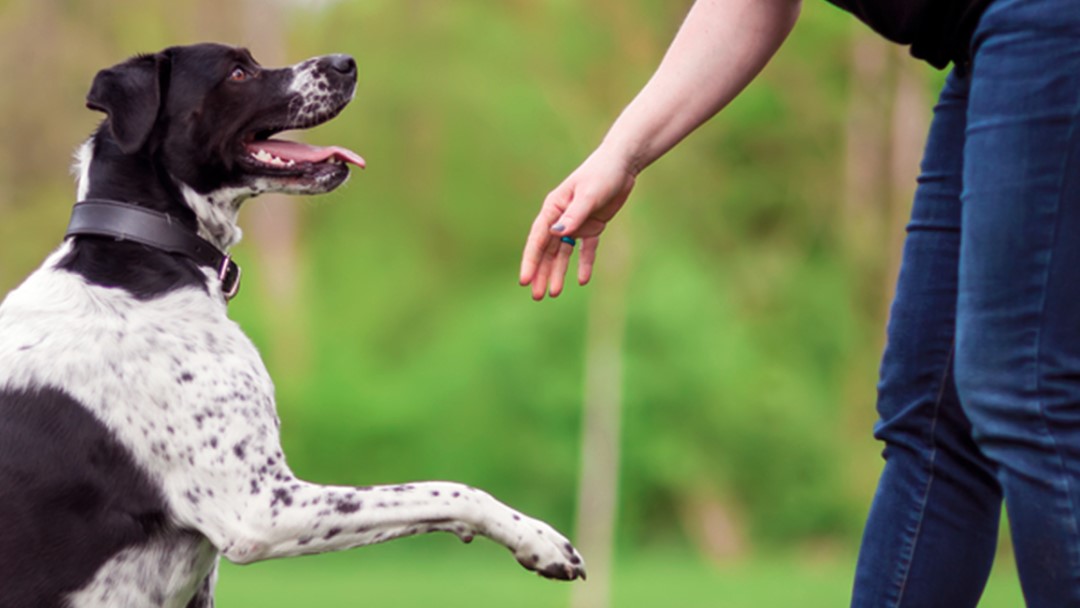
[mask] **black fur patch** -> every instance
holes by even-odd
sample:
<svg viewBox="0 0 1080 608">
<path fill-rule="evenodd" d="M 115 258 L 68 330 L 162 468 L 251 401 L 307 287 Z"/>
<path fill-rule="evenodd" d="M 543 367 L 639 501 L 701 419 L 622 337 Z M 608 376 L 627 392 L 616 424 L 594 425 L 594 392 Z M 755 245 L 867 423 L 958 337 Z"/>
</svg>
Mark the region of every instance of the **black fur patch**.
<svg viewBox="0 0 1080 608">
<path fill-rule="evenodd" d="M 89 282 L 106 287 L 123 288 L 139 300 L 153 299 L 180 288 L 198 286 L 206 288 L 206 278 L 195 263 L 183 257 L 172 255 L 134 242 L 118 242 L 111 238 L 91 236 L 78 236 L 76 245 L 58 264 L 58 268 L 81 275 Z"/>
<path fill-rule="evenodd" d="M 50 608 L 63 606 L 64 596 L 88 584 L 97 570 L 112 556 L 123 549 L 146 542 L 161 530 L 166 520 L 165 501 L 147 475 L 134 462 L 130 453 L 100 421 L 66 393 L 56 389 L 40 389 L 32 391 L 0 391 L 0 580 L 0 606 Z"/>
</svg>

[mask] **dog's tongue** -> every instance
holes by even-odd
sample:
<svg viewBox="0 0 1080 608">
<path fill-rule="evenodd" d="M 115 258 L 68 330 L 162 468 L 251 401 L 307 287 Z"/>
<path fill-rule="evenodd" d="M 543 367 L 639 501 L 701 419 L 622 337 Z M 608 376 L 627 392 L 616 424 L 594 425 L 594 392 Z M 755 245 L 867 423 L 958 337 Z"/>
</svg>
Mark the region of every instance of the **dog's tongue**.
<svg viewBox="0 0 1080 608">
<path fill-rule="evenodd" d="M 268 139 L 247 144 L 248 149 L 254 154 L 263 151 L 283 160 L 293 160 L 297 162 L 307 162 L 316 163 L 326 161 L 334 157 L 362 168 L 366 166 L 365 160 L 358 154 L 348 149 L 336 146 L 322 147 L 286 140 Z"/>
</svg>

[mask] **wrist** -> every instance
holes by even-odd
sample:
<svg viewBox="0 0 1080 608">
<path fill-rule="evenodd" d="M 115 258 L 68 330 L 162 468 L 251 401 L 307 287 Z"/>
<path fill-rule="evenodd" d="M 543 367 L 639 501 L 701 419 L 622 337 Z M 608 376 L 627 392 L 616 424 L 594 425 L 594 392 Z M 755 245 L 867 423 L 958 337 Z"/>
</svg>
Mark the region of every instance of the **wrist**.
<svg viewBox="0 0 1080 608">
<path fill-rule="evenodd" d="M 605 162 L 613 165 L 623 172 L 635 178 L 651 163 L 646 160 L 643 143 L 632 140 L 622 139 L 610 134 L 605 137 L 597 148 L 594 154 Z"/>
</svg>

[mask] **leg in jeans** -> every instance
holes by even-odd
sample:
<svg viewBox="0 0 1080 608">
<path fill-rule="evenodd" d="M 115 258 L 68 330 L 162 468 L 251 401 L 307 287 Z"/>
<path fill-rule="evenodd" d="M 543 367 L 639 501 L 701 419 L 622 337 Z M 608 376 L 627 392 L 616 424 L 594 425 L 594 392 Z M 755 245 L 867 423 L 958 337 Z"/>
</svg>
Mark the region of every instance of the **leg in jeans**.
<svg viewBox="0 0 1080 608">
<path fill-rule="evenodd" d="M 880 419 L 874 435 L 885 442 L 885 465 L 867 524 L 858 562 L 852 606 L 860 608 L 963 608 L 976 606 L 994 557 L 1002 496 L 991 467 L 971 439 L 970 426 L 960 406 L 952 374 L 961 218 L 960 202 L 968 81 L 954 74 L 949 77 L 935 112 L 924 158 L 888 328 L 888 341 L 882 364 L 878 404 Z"/>
<path fill-rule="evenodd" d="M 995 464 L 1004 494 L 1025 598 L 1030 608 L 1061 608 L 1080 605 L 1080 6 L 1073 0 L 995 0 L 984 15 L 976 33 L 964 163 L 964 186 L 957 322 L 956 381 L 963 406 L 972 423 L 976 443 Z"/>
</svg>

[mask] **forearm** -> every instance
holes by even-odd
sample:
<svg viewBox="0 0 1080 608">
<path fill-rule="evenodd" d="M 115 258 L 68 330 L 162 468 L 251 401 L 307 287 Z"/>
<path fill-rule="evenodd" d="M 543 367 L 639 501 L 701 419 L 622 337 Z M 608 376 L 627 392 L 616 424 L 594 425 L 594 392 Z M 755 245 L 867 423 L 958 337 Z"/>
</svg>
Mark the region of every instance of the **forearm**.
<svg viewBox="0 0 1080 608">
<path fill-rule="evenodd" d="M 633 174 L 637 174 L 669 150 L 691 132 L 718 112 L 742 91 L 772 57 L 792 29 L 800 11 L 800 0 L 696 0 L 660 65 L 648 83 L 622 113 L 605 137 L 601 148 L 619 156 Z"/>
</svg>

